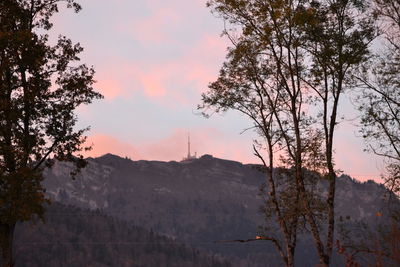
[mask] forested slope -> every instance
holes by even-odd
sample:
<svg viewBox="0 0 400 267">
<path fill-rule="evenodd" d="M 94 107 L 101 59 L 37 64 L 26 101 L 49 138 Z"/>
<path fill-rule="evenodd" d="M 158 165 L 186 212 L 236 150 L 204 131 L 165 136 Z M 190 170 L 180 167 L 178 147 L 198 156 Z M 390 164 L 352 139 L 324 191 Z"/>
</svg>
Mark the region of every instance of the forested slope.
<svg viewBox="0 0 400 267">
<path fill-rule="evenodd" d="M 201 266 L 226 267 L 231 266 L 228 262 L 215 255 L 206 254 L 169 238 L 144 229 L 140 227 L 133 226 L 126 222 L 105 215 L 98 211 L 92 211 L 64 205 L 54 202 L 47 210 L 45 224 L 39 221 L 35 223 L 28 223 L 18 226 L 16 233 L 15 251 L 16 255 L 16 267 L 31 266 L 47 266 L 51 267 L 66 266 L 94 266 L 98 267 L 107 266 L 141 266 L 146 267 L 177 266 Z"/>
</svg>

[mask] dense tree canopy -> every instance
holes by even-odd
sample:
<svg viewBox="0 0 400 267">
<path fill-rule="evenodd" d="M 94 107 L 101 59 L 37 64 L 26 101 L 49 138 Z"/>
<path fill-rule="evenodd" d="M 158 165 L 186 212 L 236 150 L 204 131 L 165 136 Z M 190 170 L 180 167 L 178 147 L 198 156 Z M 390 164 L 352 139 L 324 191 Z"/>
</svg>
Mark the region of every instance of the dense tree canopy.
<svg viewBox="0 0 400 267">
<path fill-rule="evenodd" d="M 75 162 L 78 168 L 84 165 L 83 157 L 76 154 L 83 149 L 85 129 L 77 130 L 75 126 L 77 119 L 74 111 L 79 105 L 91 103 L 93 99 L 102 97 L 92 89 L 94 69 L 79 63 L 79 54 L 84 49 L 78 44 L 74 44 L 66 37 L 60 36 L 56 45 L 49 45 L 47 34 L 40 34 L 52 28 L 51 16 L 58 11 L 58 5 L 63 2 L 77 12 L 81 7 L 73 0 L 5 0 L 0 2 L 0 194 L 0 228 L 2 251 L 5 266 L 12 266 L 12 234 L 16 222 L 28 220 L 43 213 L 43 205 L 46 201 L 41 183 L 43 166 L 50 166 L 53 159 Z"/>
</svg>

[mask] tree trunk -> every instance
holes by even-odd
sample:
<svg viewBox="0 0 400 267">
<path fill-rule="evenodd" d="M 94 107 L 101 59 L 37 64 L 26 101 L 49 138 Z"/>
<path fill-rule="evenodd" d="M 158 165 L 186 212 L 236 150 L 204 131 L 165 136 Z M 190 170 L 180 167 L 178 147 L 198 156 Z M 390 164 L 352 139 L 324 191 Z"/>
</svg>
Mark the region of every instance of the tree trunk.
<svg viewBox="0 0 400 267">
<path fill-rule="evenodd" d="M 287 256 L 288 254 L 287 260 L 288 258 L 287 266 L 289 267 L 293 267 L 295 266 L 294 261 L 294 247 L 290 245 L 287 248 Z"/>
<path fill-rule="evenodd" d="M 15 226 L 15 223 L 9 224 L 2 224 L 1 222 L 0 227 L 0 240 L 2 260 L 0 267 L 13 267 L 14 265 L 13 252 L 13 242 Z"/>
</svg>

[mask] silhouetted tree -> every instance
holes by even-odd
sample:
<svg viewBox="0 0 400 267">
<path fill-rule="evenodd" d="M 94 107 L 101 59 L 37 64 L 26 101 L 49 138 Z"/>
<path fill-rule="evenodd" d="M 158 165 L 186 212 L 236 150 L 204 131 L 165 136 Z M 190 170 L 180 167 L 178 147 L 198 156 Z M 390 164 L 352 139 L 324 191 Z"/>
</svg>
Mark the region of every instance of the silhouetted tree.
<svg viewBox="0 0 400 267">
<path fill-rule="evenodd" d="M 325 253 L 327 258 L 326 263 L 329 264 L 329 257 L 331 257 L 334 244 L 335 210 L 336 171 L 334 167 L 334 141 L 335 131 L 339 122 L 340 100 L 353 83 L 353 78 L 352 74 L 360 65 L 368 60 L 370 56 L 370 43 L 376 38 L 376 32 L 373 22 L 369 1 L 347 0 L 336 0 L 332 1 L 313 1 L 310 7 L 302 17 L 306 19 L 304 44 L 305 48 L 310 54 L 311 66 L 305 81 L 317 96 L 317 122 L 321 124 L 324 141 L 322 145 L 324 158 L 324 167 L 322 171 L 329 180 L 328 193 L 326 200 L 328 212 L 326 249 Z"/>
<path fill-rule="evenodd" d="M 400 0 L 373 0 L 373 10 L 380 36 L 378 40 L 379 48 L 376 52 L 374 57 L 363 66 L 362 73 L 356 77 L 360 83 L 356 85 L 362 86 L 362 92 L 358 99 L 358 107 L 362 113 L 360 130 L 367 145 L 366 150 L 382 157 L 385 163 L 385 168 L 382 177 L 388 189 L 389 200 L 387 209 L 381 212 L 391 217 L 382 225 L 369 231 L 377 234 L 372 243 L 362 246 L 358 245 L 347 249 L 359 254 L 361 257 L 376 256 L 369 261 L 376 266 L 398 266 L 400 262 L 400 213 L 398 205 L 400 193 L 400 12 Z M 379 212 L 377 216 L 383 216 Z"/>
<path fill-rule="evenodd" d="M 297 235 L 306 220 L 322 265 L 329 265 L 333 245 L 334 223 L 334 204 L 336 181 L 333 152 L 333 143 L 340 98 L 350 78 L 350 71 L 367 59 L 369 44 L 374 37 L 371 19 L 366 14 L 366 4 L 362 1 L 341 0 L 327 1 L 274 1 L 210 0 L 207 5 L 225 20 L 227 26 L 224 33 L 230 40 L 232 44 L 217 80 L 209 85 L 209 91 L 203 94 L 203 105 L 199 108 L 221 111 L 232 109 L 242 112 L 251 119 L 262 140 L 255 144 L 254 149 L 256 156 L 262 161 L 267 172 L 268 198 L 267 204 L 272 207 L 271 211 L 279 226 L 279 235 L 268 237 L 275 245 L 286 265 L 293 266 Z M 303 168 L 310 168 L 328 176 L 329 184 L 328 195 L 325 200 L 328 212 L 326 220 L 321 214 L 320 197 L 311 191 Z M 274 171 L 278 157 L 286 168 L 293 170 L 291 175 L 283 175 L 287 181 L 282 184 L 282 175 Z M 269 159 L 264 159 L 260 148 L 265 149 Z M 323 234 L 324 228 L 328 234 L 325 243 Z"/>
<path fill-rule="evenodd" d="M 13 266 L 13 238 L 16 222 L 29 220 L 36 216 L 42 217 L 44 210 L 43 205 L 48 201 L 44 195 L 44 190 L 41 185 L 43 168 L 50 165 L 54 159 L 75 162 L 77 170 L 85 165 L 84 158 L 76 153 L 82 150 L 85 139 L 84 133 L 86 129 L 76 130 L 75 126 L 77 119 L 74 111 L 79 105 L 91 103 L 93 99 L 102 97 L 92 89 L 94 70 L 84 65 L 80 65 L 78 55 L 84 49 L 78 44 L 74 44 L 66 37 L 60 36 L 56 45 L 52 46 L 48 44 L 48 36 L 44 33 L 52 27 L 50 19 L 54 13 L 58 12 L 58 5 L 63 2 L 77 12 L 82 8 L 73 0 L 1 0 L 0 5 L 0 241 L 3 266 Z"/>
<path fill-rule="evenodd" d="M 369 151 L 384 158 L 386 162 L 386 169 L 383 177 L 388 187 L 395 193 L 400 193 L 400 15 L 399 11 L 400 7 L 400 1 L 396 0 L 374 0 L 374 9 L 381 35 L 382 47 L 386 48 L 383 52 L 379 51 L 373 62 L 369 62 L 364 71 L 364 75 L 357 77 L 362 84 L 364 90 L 359 100 L 359 108 L 362 112 L 361 131 L 366 142 L 367 142 Z"/>
</svg>

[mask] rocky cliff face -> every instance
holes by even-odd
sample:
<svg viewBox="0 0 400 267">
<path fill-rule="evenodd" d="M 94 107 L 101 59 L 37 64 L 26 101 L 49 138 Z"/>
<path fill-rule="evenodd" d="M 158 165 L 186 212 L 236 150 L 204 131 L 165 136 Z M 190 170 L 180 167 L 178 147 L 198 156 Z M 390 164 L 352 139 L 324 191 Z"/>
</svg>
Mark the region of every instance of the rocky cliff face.
<svg viewBox="0 0 400 267">
<path fill-rule="evenodd" d="M 205 248 L 226 255 L 236 256 L 238 265 L 265 266 L 266 257 L 272 266 L 279 266 L 280 262 L 269 242 L 257 242 L 241 244 L 213 244 L 216 240 L 253 238 L 257 233 L 258 227 L 264 224 L 263 215 L 258 212 L 262 202 L 258 195 L 260 186 L 265 180 L 265 175 L 253 165 L 244 165 L 238 162 L 214 158 L 210 155 L 184 162 L 133 161 L 108 154 L 101 157 L 89 160 L 89 165 L 73 180 L 68 176 L 72 166 L 64 163 L 56 163 L 53 168 L 45 172 L 45 186 L 50 197 L 63 203 L 91 209 L 100 209 L 107 214 L 156 231 L 195 246 Z M 369 222 L 377 220 L 376 212 L 382 212 L 385 188 L 373 182 L 360 183 L 344 175 L 338 179 L 337 200 L 336 205 L 338 217 Z M 297 251 L 298 257 L 302 257 L 303 266 L 311 266 L 314 259 L 313 247 L 306 239 Z M 321 194 L 326 194 L 326 186 L 322 183 L 318 186 Z M 385 217 L 379 217 L 381 221 Z"/>
</svg>

